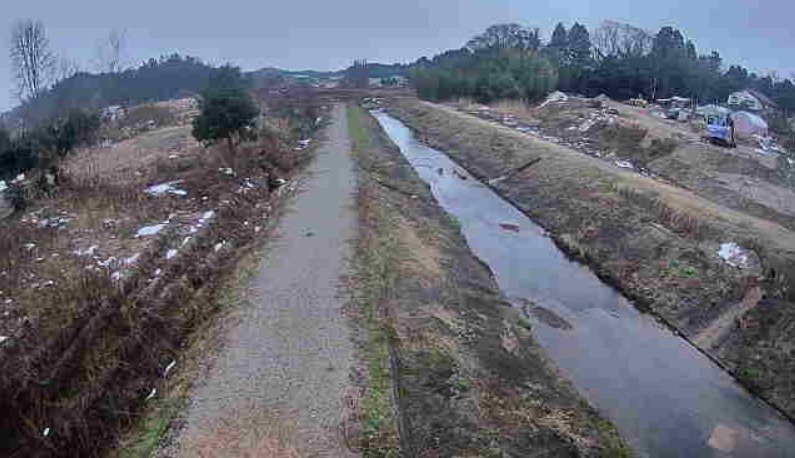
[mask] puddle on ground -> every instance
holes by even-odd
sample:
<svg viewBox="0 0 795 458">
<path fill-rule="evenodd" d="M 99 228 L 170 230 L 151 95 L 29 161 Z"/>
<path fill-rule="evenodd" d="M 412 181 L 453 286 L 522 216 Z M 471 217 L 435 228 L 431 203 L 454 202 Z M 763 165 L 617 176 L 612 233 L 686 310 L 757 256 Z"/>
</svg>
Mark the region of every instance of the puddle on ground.
<svg viewBox="0 0 795 458">
<path fill-rule="evenodd" d="M 795 454 L 795 427 L 777 412 L 752 396 L 715 364 L 652 317 L 642 314 L 614 289 L 604 284 L 586 267 L 570 260 L 545 235 L 545 231 L 442 153 L 419 143 L 407 126 L 382 112 L 374 112 L 376 118 L 423 180 L 429 184 L 435 198 L 448 213 L 456 218 L 472 251 L 489 266 L 506 298 L 527 298 L 516 302 L 525 309 L 533 322 L 533 333 L 546 352 L 589 400 L 615 423 L 640 456 L 659 457 L 784 457 Z"/>
</svg>

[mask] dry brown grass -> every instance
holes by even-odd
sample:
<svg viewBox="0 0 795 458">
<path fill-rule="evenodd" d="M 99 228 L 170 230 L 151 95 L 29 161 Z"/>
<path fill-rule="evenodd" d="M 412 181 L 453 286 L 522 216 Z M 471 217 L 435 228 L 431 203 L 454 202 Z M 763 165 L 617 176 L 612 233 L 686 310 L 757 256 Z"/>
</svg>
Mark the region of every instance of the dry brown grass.
<svg viewBox="0 0 795 458">
<path fill-rule="evenodd" d="M 404 217 L 399 219 L 398 236 L 401 244 L 401 248 L 407 256 L 405 256 L 401 267 L 404 274 L 419 277 L 427 288 L 438 283 L 443 275 L 441 267 L 439 263 L 441 257 L 438 247 L 434 246 L 420 238 L 417 232 L 418 229 L 406 221 Z"/>
<path fill-rule="evenodd" d="M 61 187 L 51 196 L 35 201 L 22 217 L 4 223 L 0 243 L 6 255 L 0 259 L 0 286 L 4 316 L 0 316 L 0 335 L 11 337 L 0 346 L 0 388 L 5 394 L 0 401 L 0 429 L 11 432 L 0 437 L 0 452 L 22 456 L 89 456 L 111 442 L 118 432 L 133 423 L 145 397 L 159 382 L 165 364 L 175 357 L 189 332 L 211 316 L 217 307 L 214 297 L 224 272 L 253 243 L 272 210 L 270 180 L 275 169 L 284 178 L 295 172 L 283 165 L 298 165 L 294 151 L 264 150 L 254 144 L 242 149 L 233 164 L 234 175 L 218 170 L 225 161 L 217 148 L 200 149 L 184 128 L 168 128 L 111 147 L 80 151 L 65 164 Z M 153 197 L 143 193 L 146 186 L 179 179 L 179 187 L 189 195 Z M 134 237 L 138 227 L 168 221 L 168 227 L 155 237 Z M 209 209 L 216 214 L 193 233 L 189 228 Z M 39 228 L 39 222 L 66 218 L 60 227 Z M 179 249 L 176 258 L 165 259 L 167 248 Z M 93 254 L 74 254 L 75 249 L 84 251 L 95 245 Z M 135 256 L 135 261 L 120 262 Z"/>
</svg>

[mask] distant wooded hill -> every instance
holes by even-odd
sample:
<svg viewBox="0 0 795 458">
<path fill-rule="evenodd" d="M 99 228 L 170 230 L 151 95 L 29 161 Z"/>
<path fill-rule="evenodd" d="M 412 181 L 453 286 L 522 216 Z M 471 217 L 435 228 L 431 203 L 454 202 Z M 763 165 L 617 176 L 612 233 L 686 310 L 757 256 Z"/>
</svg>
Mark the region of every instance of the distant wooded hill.
<svg viewBox="0 0 795 458">
<path fill-rule="evenodd" d="M 164 100 L 196 93 L 206 86 L 210 78 L 217 69 L 193 57 L 175 54 L 157 59 L 151 59 L 137 68 L 117 73 L 94 74 L 82 72 L 60 81 L 37 98 L 26 102 L 9 113 L 7 119 L 24 119 L 30 123 L 36 123 L 75 108 L 90 110 L 96 110 L 112 105 L 132 105 L 147 102 Z"/>
</svg>

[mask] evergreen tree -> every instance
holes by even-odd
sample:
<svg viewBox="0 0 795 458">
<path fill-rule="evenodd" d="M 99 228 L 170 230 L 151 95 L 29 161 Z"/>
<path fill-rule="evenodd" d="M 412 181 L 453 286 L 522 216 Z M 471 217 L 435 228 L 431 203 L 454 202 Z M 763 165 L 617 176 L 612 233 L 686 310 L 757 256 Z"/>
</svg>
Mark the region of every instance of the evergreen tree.
<svg viewBox="0 0 795 458">
<path fill-rule="evenodd" d="M 193 136 L 198 140 L 205 143 L 210 143 L 221 140 L 226 140 L 230 153 L 235 154 L 236 146 L 244 137 L 249 130 L 255 126 L 255 120 L 259 111 L 246 88 L 246 82 L 242 76 L 239 68 L 228 66 L 221 67 L 219 72 L 210 81 L 210 85 L 201 93 L 200 108 L 200 114 L 193 121 Z"/>
<path fill-rule="evenodd" d="M 592 46 L 589 33 L 585 26 L 578 23 L 575 23 L 570 30 L 567 37 L 567 46 L 569 60 L 576 65 L 586 65 L 591 58 L 591 52 Z"/>
<path fill-rule="evenodd" d="M 568 45 L 567 31 L 564 25 L 559 22 L 556 26 L 554 30 L 547 48 L 554 50 L 560 50 L 565 49 Z"/>
</svg>

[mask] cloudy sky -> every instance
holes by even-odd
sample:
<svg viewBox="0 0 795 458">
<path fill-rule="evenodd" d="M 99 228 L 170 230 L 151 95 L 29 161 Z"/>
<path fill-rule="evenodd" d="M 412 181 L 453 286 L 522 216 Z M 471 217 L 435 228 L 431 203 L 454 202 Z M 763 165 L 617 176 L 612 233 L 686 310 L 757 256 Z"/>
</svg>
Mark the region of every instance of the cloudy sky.
<svg viewBox="0 0 795 458">
<path fill-rule="evenodd" d="M 214 63 L 231 62 L 247 69 L 275 66 L 292 69 L 336 69 L 346 67 L 355 57 L 382 62 L 408 61 L 461 45 L 470 37 L 494 22 L 513 22 L 540 27 L 547 35 L 558 20 L 568 25 L 578 20 L 592 29 L 608 18 L 655 30 L 664 25 L 674 25 L 696 43 L 701 53 L 717 49 L 728 63 L 738 62 L 760 73 L 775 71 L 782 76 L 792 76 L 795 71 L 795 4 L 792 0 L 604 0 L 597 2 L 582 0 L 558 0 L 545 2 L 522 0 L 404 0 L 396 1 L 356 0 L 315 1 L 304 0 L 256 1 L 230 0 L 206 2 L 181 0 L 139 0 L 124 2 L 101 0 L 32 0 L 3 2 L 0 26 L 4 55 L 0 56 L 0 110 L 13 105 L 11 71 L 8 58 L 8 43 L 13 22 L 21 17 L 43 20 L 54 51 L 80 62 L 82 68 L 91 69 L 96 59 L 98 41 L 113 29 L 125 29 L 127 36 L 127 58 L 131 64 L 172 51 L 193 55 Z"/>
</svg>

